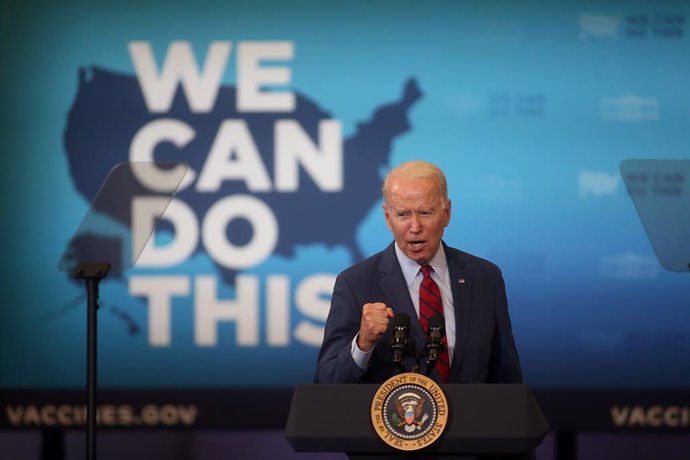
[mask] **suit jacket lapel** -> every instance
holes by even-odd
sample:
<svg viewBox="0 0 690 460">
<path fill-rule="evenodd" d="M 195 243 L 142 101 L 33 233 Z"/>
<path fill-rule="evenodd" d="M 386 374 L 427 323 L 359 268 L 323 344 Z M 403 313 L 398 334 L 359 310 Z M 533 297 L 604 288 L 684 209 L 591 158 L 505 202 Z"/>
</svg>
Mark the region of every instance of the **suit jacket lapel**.
<svg viewBox="0 0 690 460">
<path fill-rule="evenodd" d="M 412 301 L 401 269 L 396 257 L 394 242 L 385 249 L 379 268 L 379 283 L 384 293 L 391 303 L 389 307 L 393 308 L 395 313 L 404 313 L 410 316 L 410 322 L 411 326 L 410 335 L 408 340 L 412 342 L 415 350 L 422 350 L 424 346 L 425 342 L 424 334 Z"/>
<path fill-rule="evenodd" d="M 465 347 L 464 345 L 470 332 L 470 323 L 472 282 L 465 268 L 465 263 L 460 253 L 450 251 L 444 242 L 449 272 L 451 288 L 455 313 L 456 332 L 455 347 L 455 351 L 451 367 L 451 373 L 460 369 L 460 365 Z"/>
</svg>

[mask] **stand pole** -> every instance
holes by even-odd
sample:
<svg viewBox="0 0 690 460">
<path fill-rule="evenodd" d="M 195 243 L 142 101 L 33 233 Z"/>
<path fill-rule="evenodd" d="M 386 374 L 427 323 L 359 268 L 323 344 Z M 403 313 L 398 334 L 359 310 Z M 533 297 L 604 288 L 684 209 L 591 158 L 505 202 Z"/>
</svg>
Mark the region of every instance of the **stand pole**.
<svg viewBox="0 0 690 460">
<path fill-rule="evenodd" d="M 86 460 L 96 460 L 97 404 L 97 316 L 99 293 L 99 282 L 107 275 L 111 264 L 94 262 L 81 262 L 73 273 L 74 278 L 85 280 L 87 292 L 87 415 Z"/>
<path fill-rule="evenodd" d="M 96 460 L 96 436 L 97 414 L 97 399 L 96 395 L 97 381 L 97 320 L 98 298 L 98 280 L 91 279 L 87 279 L 86 283 L 88 295 L 87 322 L 87 458 L 89 460 Z"/>
</svg>

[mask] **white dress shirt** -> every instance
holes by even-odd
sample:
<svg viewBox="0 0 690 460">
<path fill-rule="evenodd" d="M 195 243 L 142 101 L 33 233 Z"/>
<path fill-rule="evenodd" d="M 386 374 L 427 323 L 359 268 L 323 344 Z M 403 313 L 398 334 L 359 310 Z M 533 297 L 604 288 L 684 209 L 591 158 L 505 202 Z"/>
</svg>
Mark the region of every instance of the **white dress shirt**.
<svg viewBox="0 0 690 460">
<path fill-rule="evenodd" d="M 443 245 L 440 245 L 435 255 L 429 263 L 433 270 L 431 277 L 437 284 L 441 292 L 444 309 L 445 330 L 448 346 L 449 359 L 452 363 L 455 345 L 455 312 L 453 306 L 453 300 L 450 285 L 450 277 Z M 405 255 L 396 243 L 395 247 L 396 255 L 404 276 L 417 316 L 419 321 L 419 291 L 423 275 L 420 270 L 421 266 L 415 261 Z M 357 345 L 358 333 L 353 340 L 351 348 L 352 356 L 355 362 L 362 370 L 366 370 L 369 365 L 373 348 L 367 352 L 362 351 Z M 395 312 L 395 305 L 388 305 Z"/>
</svg>

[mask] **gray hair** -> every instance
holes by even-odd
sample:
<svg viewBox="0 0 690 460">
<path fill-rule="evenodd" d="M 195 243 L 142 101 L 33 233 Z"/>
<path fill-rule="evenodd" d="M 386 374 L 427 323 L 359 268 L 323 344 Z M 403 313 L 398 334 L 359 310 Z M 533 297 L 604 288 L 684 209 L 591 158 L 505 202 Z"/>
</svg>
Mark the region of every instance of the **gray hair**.
<svg viewBox="0 0 690 460">
<path fill-rule="evenodd" d="M 382 190 L 384 199 L 384 203 L 389 203 L 390 183 L 392 179 L 399 178 L 422 178 L 431 179 L 436 185 L 440 195 L 444 203 L 448 202 L 447 182 L 444 174 L 435 164 L 420 160 L 413 160 L 399 165 L 389 172 L 384 180 Z"/>
</svg>

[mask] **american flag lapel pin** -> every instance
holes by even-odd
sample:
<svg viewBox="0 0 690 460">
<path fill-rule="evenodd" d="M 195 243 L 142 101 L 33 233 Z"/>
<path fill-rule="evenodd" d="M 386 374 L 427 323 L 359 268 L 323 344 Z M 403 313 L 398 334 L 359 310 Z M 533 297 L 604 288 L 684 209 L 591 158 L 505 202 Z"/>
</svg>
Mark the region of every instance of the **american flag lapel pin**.
<svg viewBox="0 0 690 460">
<path fill-rule="evenodd" d="M 465 278 L 459 278 L 458 281 L 459 284 L 464 285 L 466 284 L 466 282 Z"/>
</svg>

